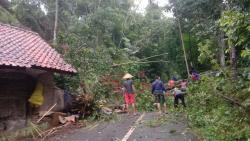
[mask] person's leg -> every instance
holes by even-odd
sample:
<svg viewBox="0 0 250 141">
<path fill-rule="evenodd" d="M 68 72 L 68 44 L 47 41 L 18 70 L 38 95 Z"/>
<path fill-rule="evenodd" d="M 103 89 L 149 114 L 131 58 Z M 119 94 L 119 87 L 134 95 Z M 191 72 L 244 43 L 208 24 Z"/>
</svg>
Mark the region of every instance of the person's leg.
<svg viewBox="0 0 250 141">
<path fill-rule="evenodd" d="M 182 94 L 180 98 L 183 106 L 186 107 L 184 95 L 183 96 Z"/>
<path fill-rule="evenodd" d="M 155 100 L 154 106 L 155 104 L 157 108 L 157 110 L 160 114 L 161 113 L 160 102 L 159 95 L 158 94 L 154 94 Z"/>
<path fill-rule="evenodd" d="M 131 113 L 130 108 L 130 104 L 125 105 L 127 106 L 127 113 L 130 114 Z"/>
<path fill-rule="evenodd" d="M 157 109 L 159 113 L 162 113 L 161 108 L 161 103 L 160 105 L 161 101 L 161 97 L 160 94 L 156 94 L 156 99 L 157 97 L 156 101 Z"/>
<path fill-rule="evenodd" d="M 136 111 L 137 113 L 135 103 L 132 103 L 133 113 L 135 115 L 136 115 Z"/>
<path fill-rule="evenodd" d="M 167 108 L 166 103 L 163 103 L 163 112 L 167 114 Z"/>
<path fill-rule="evenodd" d="M 178 105 L 178 99 L 179 99 L 177 94 L 174 98 L 174 107 L 176 108 Z"/>
<path fill-rule="evenodd" d="M 162 110 L 165 114 L 167 111 L 166 106 L 166 102 L 164 94 L 161 94 L 160 97 L 160 103 L 161 103 L 163 107 L 162 106 Z"/>
<path fill-rule="evenodd" d="M 157 103 L 157 109 L 159 113 L 162 113 L 161 108 L 161 107 L 160 103 Z"/>
<path fill-rule="evenodd" d="M 130 113 L 129 108 L 130 101 L 129 98 L 129 94 L 124 94 L 125 102 L 126 112 L 129 114 Z"/>
<path fill-rule="evenodd" d="M 125 94 L 123 94 L 124 103 L 123 110 L 125 112 L 127 112 L 127 105 L 128 107 L 126 100 Z"/>
<path fill-rule="evenodd" d="M 130 96 L 130 102 L 132 106 L 134 116 L 135 114 L 136 116 L 136 111 L 137 113 L 136 108 L 135 100 L 135 96 L 136 95 L 132 94 Z"/>
</svg>

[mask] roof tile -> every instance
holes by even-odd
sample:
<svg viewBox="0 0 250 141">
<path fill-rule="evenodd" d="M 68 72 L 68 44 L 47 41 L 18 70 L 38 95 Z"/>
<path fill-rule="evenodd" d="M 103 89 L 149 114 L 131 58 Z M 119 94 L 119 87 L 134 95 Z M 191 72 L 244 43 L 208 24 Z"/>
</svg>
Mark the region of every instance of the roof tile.
<svg viewBox="0 0 250 141">
<path fill-rule="evenodd" d="M 58 71 L 72 73 L 76 73 L 76 71 L 71 65 L 66 63 L 58 52 L 57 52 L 36 33 L 28 30 L 24 30 L 24 29 L 0 23 L 0 65 L 16 67 L 24 67 L 28 68 L 37 67 L 45 69 L 50 69 L 54 71 Z"/>
</svg>

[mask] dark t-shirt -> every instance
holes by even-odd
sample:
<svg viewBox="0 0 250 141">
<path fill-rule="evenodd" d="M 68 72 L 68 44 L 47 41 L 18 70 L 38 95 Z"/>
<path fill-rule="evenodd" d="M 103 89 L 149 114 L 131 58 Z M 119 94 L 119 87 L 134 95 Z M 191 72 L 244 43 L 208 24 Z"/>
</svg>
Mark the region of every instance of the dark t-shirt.
<svg viewBox="0 0 250 141">
<path fill-rule="evenodd" d="M 155 80 L 152 84 L 152 93 L 155 94 L 163 94 L 163 91 L 167 91 L 166 90 L 164 86 L 164 83 L 160 80 L 156 79 L 158 80 Z"/>
<path fill-rule="evenodd" d="M 133 81 L 131 80 L 125 80 L 123 84 L 124 88 L 125 88 L 125 92 L 131 94 L 133 94 L 134 93 L 133 88 L 132 84 L 133 86 Z"/>
</svg>

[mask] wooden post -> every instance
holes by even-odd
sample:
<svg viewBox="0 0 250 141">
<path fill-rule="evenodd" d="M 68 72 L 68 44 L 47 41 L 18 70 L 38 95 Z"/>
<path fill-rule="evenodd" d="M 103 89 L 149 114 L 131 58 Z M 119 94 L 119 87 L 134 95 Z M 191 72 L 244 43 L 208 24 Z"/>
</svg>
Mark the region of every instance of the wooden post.
<svg viewBox="0 0 250 141">
<path fill-rule="evenodd" d="M 188 78 L 190 76 L 189 72 L 189 68 L 187 60 L 185 48 L 184 43 L 182 32 L 182 31 L 179 19 L 176 20 L 178 20 L 178 24 L 180 35 L 182 45 L 183 53 L 184 53 L 184 57 L 186 65 L 187 72 Z"/>
</svg>

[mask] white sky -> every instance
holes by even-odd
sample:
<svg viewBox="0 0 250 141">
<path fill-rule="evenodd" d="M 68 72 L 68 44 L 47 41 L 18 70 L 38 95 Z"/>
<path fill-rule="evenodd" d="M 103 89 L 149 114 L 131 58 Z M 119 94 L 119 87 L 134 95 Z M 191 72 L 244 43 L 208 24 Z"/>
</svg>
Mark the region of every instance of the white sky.
<svg viewBox="0 0 250 141">
<path fill-rule="evenodd" d="M 145 8 L 147 7 L 148 3 L 149 0 L 134 0 L 135 7 L 134 10 L 135 8 L 137 12 L 140 13 L 144 14 L 145 12 Z M 168 0 L 153 0 L 154 3 L 156 3 L 161 7 L 162 7 L 168 4 Z M 173 13 L 171 12 L 163 12 L 163 16 L 164 15 L 167 17 L 173 17 Z M 44 5 L 41 5 L 42 12 L 43 11 L 44 11 L 46 15 L 47 13 L 47 11 Z M 8 0 L 10 1 L 12 0 Z"/>
<path fill-rule="evenodd" d="M 150 0 L 135 0 L 134 4 L 136 5 L 135 10 L 136 8 L 136 11 L 143 14 L 145 11 L 146 6 L 147 8 L 148 2 Z M 164 5 L 168 4 L 168 0 L 153 0 L 154 3 L 156 3 L 161 7 L 166 6 Z M 168 17 L 173 17 L 173 13 L 169 12 L 164 12 L 163 14 Z"/>
</svg>

